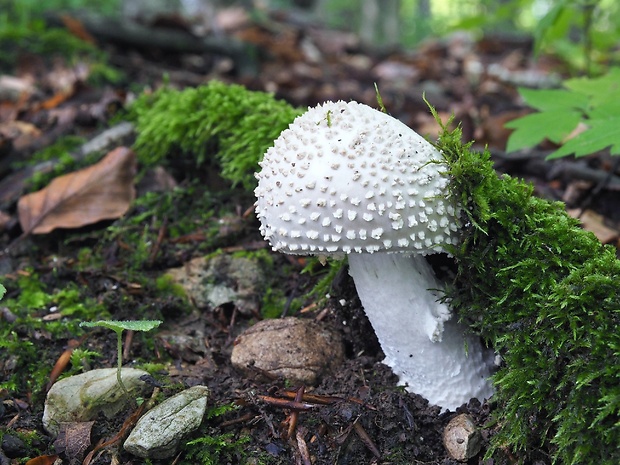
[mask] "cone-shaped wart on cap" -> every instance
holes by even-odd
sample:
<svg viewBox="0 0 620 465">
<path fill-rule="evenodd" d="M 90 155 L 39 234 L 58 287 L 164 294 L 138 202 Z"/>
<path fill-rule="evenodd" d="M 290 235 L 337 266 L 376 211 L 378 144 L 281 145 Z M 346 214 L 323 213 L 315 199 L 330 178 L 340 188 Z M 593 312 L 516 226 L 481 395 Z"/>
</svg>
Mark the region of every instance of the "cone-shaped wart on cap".
<svg viewBox="0 0 620 465">
<path fill-rule="evenodd" d="M 449 196 L 447 170 L 440 152 L 431 144 L 400 121 L 362 104 L 340 101 L 326 103 L 313 108 L 296 119 L 279 137 L 265 155 L 258 177 L 256 212 L 261 224 L 261 232 L 275 250 L 293 254 L 348 255 L 350 271 L 366 313 L 376 333 L 386 357 L 384 362 L 389 365 L 411 392 L 421 394 L 434 404 L 453 409 L 475 396 L 481 400 L 493 394 L 489 378 L 493 365 L 493 352 L 482 347 L 478 338 L 469 334 L 467 328 L 457 323 L 447 305 L 439 301 L 441 285 L 423 255 L 444 251 L 443 246 L 457 242 L 459 207 Z"/>
</svg>

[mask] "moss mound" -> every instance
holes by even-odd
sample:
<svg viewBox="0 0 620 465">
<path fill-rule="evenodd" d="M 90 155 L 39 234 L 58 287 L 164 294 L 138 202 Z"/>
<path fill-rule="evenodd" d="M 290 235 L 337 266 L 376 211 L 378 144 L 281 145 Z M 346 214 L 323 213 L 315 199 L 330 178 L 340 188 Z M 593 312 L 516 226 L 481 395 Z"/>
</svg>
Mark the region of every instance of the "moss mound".
<svg viewBox="0 0 620 465">
<path fill-rule="evenodd" d="M 249 190 L 255 186 L 254 173 L 263 154 L 278 136 L 302 112 L 283 101 L 275 99 L 271 94 L 248 90 L 240 85 L 211 81 L 206 85 L 181 91 L 164 87 L 151 94 L 143 94 L 132 105 L 129 116 L 135 122 L 138 135 L 134 147 L 142 163 L 146 165 L 155 165 L 179 152 L 192 155 L 199 166 L 213 159 L 219 164 L 224 178 Z"/>
<path fill-rule="evenodd" d="M 554 464 L 620 464 L 620 283 L 620 264 L 612 247 L 603 246 L 594 235 L 581 229 L 578 221 L 568 216 L 563 205 L 533 197 L 531 185 L 507 176 L 497 177 L 487 153 L 481 155 L 470 150 L 470 145 L 462 146 L 460 129 L 449 131 L 445 129 L 438 143 L 450 167 L 451 187 L 464 207 L 464 233 L 462 242 L 453 250 L 459 272 L 447 296 L 461 317 L 469 322 L 502 356 L 504 363 L 494 377 L 497 428 L 489 455 L 495 456 L 506 447 L 523 461 L 532 463 L 551 454 Z"/>
</svg>

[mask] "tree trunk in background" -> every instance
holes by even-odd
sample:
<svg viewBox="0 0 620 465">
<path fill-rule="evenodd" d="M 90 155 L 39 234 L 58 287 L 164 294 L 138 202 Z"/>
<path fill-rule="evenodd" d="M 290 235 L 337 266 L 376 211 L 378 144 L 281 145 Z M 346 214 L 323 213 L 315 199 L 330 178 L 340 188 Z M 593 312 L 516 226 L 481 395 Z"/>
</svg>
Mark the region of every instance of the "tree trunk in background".
<svg viewBox="0 0 620 465">
<path fill-rule="evenodd" d="M 420 19 L 424 18 L 425 19 L 430 20 L 431 16 L 431 4 L 430 0 L 418 0 L 417 3 L 417 15 Z"/>
<path fill-rule="evenodd" d="M 415 32 L 409 36 L 415 37 L 416 41 L 421 40 L 431 34 L 431 23 L 432 17 L 431 0 L 417 0 L 414 25 L 415 29 Z"/>
<path fill-rule="evenodd" d="M 377 46 L 398 44 L 400 40 L 400 23 L 399 19 L 400 7 L 400 0 L 361 0 L 361 14 L 359 30 L 359 34 L 360 38 L 364 43 Z"/>
</svg>

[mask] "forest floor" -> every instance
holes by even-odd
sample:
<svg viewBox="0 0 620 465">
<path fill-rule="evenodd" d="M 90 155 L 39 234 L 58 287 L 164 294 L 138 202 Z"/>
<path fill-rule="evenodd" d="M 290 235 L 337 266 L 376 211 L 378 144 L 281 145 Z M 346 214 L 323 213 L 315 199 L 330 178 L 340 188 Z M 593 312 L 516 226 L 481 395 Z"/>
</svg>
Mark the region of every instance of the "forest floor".
<svg viewBox="0 0 620 465">
<path fill-rule="evenodd" d="M 126 341 L 126 364 L 132 365 L 134 360 L 161 364 L 158 378 L 164 393 L 177 391 L 179 386 L 208 385 L 210 407 L 235 404 L 236 410 L 205 420 L 201 433 L 221 438 L 228 446 L 213 450 L 220 463 L 406 464 L 454 464 L 442 442 L 444 427 L 458 413 L 469 413 L 482 432 L 483 448 L 468 464 L 511 463 L 511 450 L 493 461 L 483 459 L 492 428 L 488 422 L 494 405 L 473 400 L 455 411 L 442 412 L 422 398 L 397 387 L 397 379 L 382 362 L 381 350 L 346 272 L 339 273 L 330 288 L 330 297 L 319 304 L 303 296 L 319 279 L 302 271 L 307 262 L 272 254 L 276 270 L 285 270 L 278 286 L 289 299 L 302 299 L 303 309 L 287 316 L 319 320 L 343 337 L 346 359 L 336 371 L 322 377 L 315 386 L 304 386 L 311 408 L 296 415 L 276 402 L 300 387 L 266 373 L 242 374 L 229 362 L 235 338 L 260 318 L 258 312 L 241 313 L 230 304 L 209 308 L 190 304 L 173 294 L 166 294 L 154 284 L 166 269 L 184 267 L 191 259 L 220 250 L 233 252 L 269 249 L 260 236 L 252 210 L 253 193 L 229 187 L 220 180 L 209 185 L 219 207 L 194 230 L 173 241 L 166 232 L 174 227 L 173 217 L 155 232 L 158 241 L 145 243 L 141 261 L 135 258 L 136 246 L 122 235 L 136 232 L 117 230 L 111 220 L 75 229 L 61 228 L 45 234 L 23 234 L 16 205 L 34 171 L 27 160 L 65 135 L 90 139 L 112 123 L 141 89 L 154 89 L 166 83 L 175 88 L 198 86 L 215 79 L 269 92 L 299 108 L 327 100 L 356 100 L 376 107 L 375 83 L 389 112 L 422 134 L 434 137 L 439 129 L 422 98 L 424 94 L 446 119 L 452 112 L 463 127 L 465 141 L 476 140 L 475 147 L 489 146 L 498 171 L 525 178 L 533 183 L 538 196 L 565 202 L 604 243 L 617 244 L 620 216 L 617 186 L 596 182 L 605 178 L 612 165 L 607 155 L 551 163 L 543 160 L 551 147 L 509 156 L 504 151 L 508 133 L 503 123 L 527 113 L 516 89 L 520 85 L 543 88 L 556 85 L 568 69 L 552 57 L 533 58 L 532 43 L 528 38 L 492 36 L 475 41 L 465 33 L 426 42 L 414 50 L 377 50 L 361 46 L 354 36 L 279 16 L 259 26 L 240 14 L 232 15 L 216 52 L 175 49 L 132 42 L 132 35 L 111 38 L 86 21 L 71 23 L 75 32 L 107 52 L 109 63 L 125 75 L 120 84 L 97 86 L 87 84 L 88 71 L 79 60 L 66 61 L 22 50 L 10 74 L 17 84 L 18 96 L 0 101 L 0 200 L 2 204 L 0 271 L 10 300 L 32 292 L 27 316 L 5 306 L 0 315 L 0 325 L 10 325 L 13 344 L 0 345 L 0 383 L 18 378 L 15 389 L 0 390 L 1 465 L 38 457 L 37 463 L 53 463 L 59 448 L 41 426 L 47 382 L 66 367 L 71 348 L 80 347 L 101 354 L 90 362 L 90 368 L 115 367 L 116 345 L 112 334 L 102 331 L 69 335 L 70 321 L 96 317 L 73 301 L 74 314 L 59 314 L 39 291 L 55 295 L 74 284 L 114 319 L 164 319 L 151 339 L 134 336 L 133 343 Z M 139 463 L 115 442 L 91 457 L 60 455 L 68 463 Z M 87 449 L 118 434 L 125 417 L 96 420 Z M 155 44 L 163 23 L 187 34 L 189 26 L 172 17 L 147 26 Z M 233 39 L 253 44 L 255 54 L 236 50 Z M 218 227 L 217 239 L 204 248 L 204 235 Z M 179 453 L 176 463 L 199 463 Z M 9 351 L 27 342 L 22 357 Z M 297 430 L 287 439 L 285 432 L 295 420 Z M 114 144 L 131 144 L 131 133 Z M 128 214 L 137 217 L 145 211 L 133 207 Z M 23 360 L 32 350 L 38 363 Z M 537 463 L 549 463 L 542 450 Z M 66 330 L 50 327 L 60 322 Z M 249 441 L 235 446 L 234 439 Z M 182 175 L 173 181 L 182 186 Z"/>
</svg>

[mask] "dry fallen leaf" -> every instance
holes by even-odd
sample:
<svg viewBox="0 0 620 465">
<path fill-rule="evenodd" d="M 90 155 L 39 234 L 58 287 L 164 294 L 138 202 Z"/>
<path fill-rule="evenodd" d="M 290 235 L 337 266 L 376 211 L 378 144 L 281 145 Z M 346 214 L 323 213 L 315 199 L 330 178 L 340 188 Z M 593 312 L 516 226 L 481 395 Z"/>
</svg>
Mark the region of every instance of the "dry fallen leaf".
<svg viewBox="0 0 620 465">
<path fill-rule="evenodd" d="M 608 244 L 615 240 L 620 236 L 620 232 L 607 226 L 604 224 L 605 218 L 601 215 L 591 210 L 586 210 L 582 213 L 581 209 L 570 209 L 568 211 L 569 215 L 575 218 L 579 218 L 581 221 L 584 229 L 594 233 L 597 238 L 604 244 Z"/>
<path fill-rule="evenodd" d="M 126 212 L 135 197 L 135 190 L 133 182 L 136 170 L 136 156 L 129 148 L 119 147 L 106 155 L 100 162 L 87 168 L 56 178 L 45 188 L 37 192 L 23 196 L 18 203 L 18 214 L 21 227 L 25 234 L 45 234 L 57 228 L 76 228 L 95 223 L 101 220 L 118 218 Z"/>
<path fill-rule="evenodd" d="M 43 455 L 31 459 L 26 462 L 26 465 L 53 465 L 59 457 L 58 455 Z"/>
<path fill-rule="evenodd" d="M 54 442 L 54 448 L 59 453 L 64 453 L 68 459 L 69 463 L 81 463 L 85 455 L 86 451 L 91 445 L 91 432 L 95 421 L 89 421 L 87 422 L 64 422 L 60 423 L 60 428 L 58 436 Z"/>
</svg>

